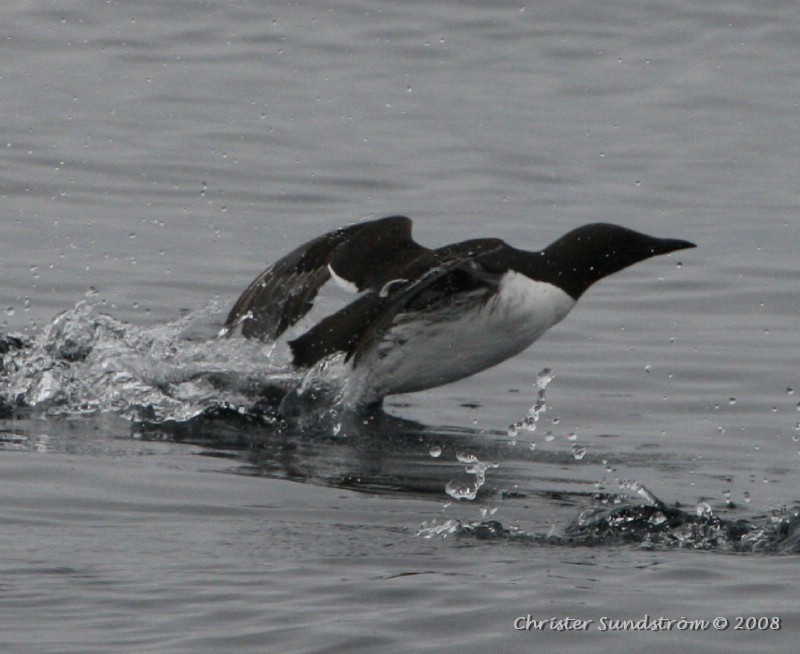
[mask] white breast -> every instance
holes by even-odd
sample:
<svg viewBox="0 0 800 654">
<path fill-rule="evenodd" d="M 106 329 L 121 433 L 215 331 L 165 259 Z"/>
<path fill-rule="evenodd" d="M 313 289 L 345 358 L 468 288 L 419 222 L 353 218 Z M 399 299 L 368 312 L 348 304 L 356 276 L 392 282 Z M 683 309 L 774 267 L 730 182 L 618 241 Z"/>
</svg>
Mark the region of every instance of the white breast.
<svg viewBox="0 0 800 654">
<path fill-rule="evenodd" d="M 564 318 L 574 305 L 575 300 L 559 288 L 547 283 L 534 281 L 517 272 L 507 272 L 502 279 L 498 291 L 487 300 L 483 291 L 452 296 L 424 313 L 398 314 L 394 324 L 368 361 L 364 362 L 368 369 L 365 380 L 366 393 L 377 398 L 384 395 L 417 391 L 455 381 L 495 365 L 525 349 L 552 326 Z"/>
</svg>

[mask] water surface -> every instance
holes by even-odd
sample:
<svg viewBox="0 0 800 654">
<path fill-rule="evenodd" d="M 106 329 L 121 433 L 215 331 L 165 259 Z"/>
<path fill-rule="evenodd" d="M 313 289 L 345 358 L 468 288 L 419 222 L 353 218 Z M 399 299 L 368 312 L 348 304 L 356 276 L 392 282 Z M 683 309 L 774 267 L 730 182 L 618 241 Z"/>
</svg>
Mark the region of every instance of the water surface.
<svg viewBox="0 0 800 654">
<path fill-rule="evenodd" d="M 790 650 L 800 624 L 794 585 L 800 432 L 797 155 L 800 42 L 794 4 L 535 4 L 330 2 L 325 4 L 75 2 L 10 2 L 4 12 L 0 186 L 4 212 L 0 257 L 2 330 L 40 348 L 1 356 L 23 366 L 0 381 L 6 416 L 0 425 L 2 649 L 9 652 L 524 651 L 543 646 L 567 651 Z M 419 242 L 434 246 L 478 236 L 498 236 L 519 247 L 540 248 L 577 225 L 601 219 L 698 243 L 698 249 L 643 263 L 592 287 L 569 318 L 524 354 L 483 374 L 428 392 L 389 399 L 385 415 L 366 423 L 334 421 L 325 429 L 290 430 L 240 408 L 265 374 L 267 352 L 256 345 L 214 338 L 232 301 L 263 267 L 306 239 L 354 220 L 396 213 L 411 215 Z M 516 631 L 513 620 L 527 614 L 543 619 L 729 618 L 727 631 Z M 537 374 L 546 367 L 554 373 L 535 432 L 508 433 L 537 400 Z M 475 484 L 470 456 L 488 465 L 475 500 L 455 500 L 445 491 L 451 480 Z M 641 485 L 669 509 L 702 519 L 663 530 Z M 733 630 L 736 616 L 780 617 L 782 630 Z M 628 508 L 639 531 L 602 530 Z M 35 399 L 31 410 L 14 409 L 20 391 Z"/>
</svg>

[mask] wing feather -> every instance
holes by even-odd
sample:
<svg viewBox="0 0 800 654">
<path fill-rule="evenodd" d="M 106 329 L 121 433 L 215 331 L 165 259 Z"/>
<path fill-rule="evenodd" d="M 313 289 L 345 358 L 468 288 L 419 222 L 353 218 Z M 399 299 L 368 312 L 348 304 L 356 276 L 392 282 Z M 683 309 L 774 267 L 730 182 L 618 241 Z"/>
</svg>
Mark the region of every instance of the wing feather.
<svg viewBox="0 0 800 654">
<path fill-rule="evenodd" d="M 399 258 L 408 257 L 427 250 L 411 239 L 411 220 L 403 216 L 391 216 L 386 218 L 356 224 L 336 230 L 305 243 L 276 262 L 255 279 L 236 301 L 227 318 L 223 332 L 230 335 L 238 325 L 245 337 L 263 340 L 274 340 L 308 313 L 319 290 L 330 278 L 332 269 L 341 278 L 361 290 L 381 283 L 389 265 Z"/>
</svg>

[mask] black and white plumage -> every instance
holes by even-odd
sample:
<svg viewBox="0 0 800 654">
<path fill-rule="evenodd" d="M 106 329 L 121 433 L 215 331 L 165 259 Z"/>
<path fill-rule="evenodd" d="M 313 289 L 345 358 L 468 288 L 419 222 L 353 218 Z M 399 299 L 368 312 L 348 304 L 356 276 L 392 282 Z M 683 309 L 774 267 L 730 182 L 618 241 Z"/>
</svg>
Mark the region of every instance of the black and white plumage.
<svg viewBox="0 0 800 654">
<path fill-rule="evenodd" d="M 332 277 L 343 288 L 359 293 L 356 299 L 289 342 L 296 367 L 310 367 L 331 354 L 341 353 L 362 379 L 360 403 L 378 403 L 387 395 L 427 389 L 472 375 L 519 353 L 566 316 L 583 293 L 595 282 L 644 259 L 695 246 L 686 240 L 656 238 L 619 226 L 599 222 L 576 228 L 538 253 L 517 249 L 495 238 L 475 239 L 435 249 L 424 248 L 412 239 L 410 218 L 393 216 L 345 227 L 312 240 L 286 255 L 254 280 L 237 301 L 225 322 L 228 334 L 238 325 L 246 338 L 274 340 L 308 313 L 319 290 Z"/>
</svg>

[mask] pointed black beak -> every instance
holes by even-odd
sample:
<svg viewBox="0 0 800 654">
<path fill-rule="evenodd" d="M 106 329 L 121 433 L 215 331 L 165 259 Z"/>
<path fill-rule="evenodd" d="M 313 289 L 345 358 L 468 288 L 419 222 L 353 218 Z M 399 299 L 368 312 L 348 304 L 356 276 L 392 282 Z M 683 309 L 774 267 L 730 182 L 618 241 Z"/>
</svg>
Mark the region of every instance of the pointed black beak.
<svg viewBox="0 0 800 654">
<path fill-rule="evenodd" d="M 675 251 L 697 247 L 696 244 L 685 240 L 677 239 L 660 239 L 653 245 L 653 255 L 661 255 L 670 253 Z"/>
</svg>

